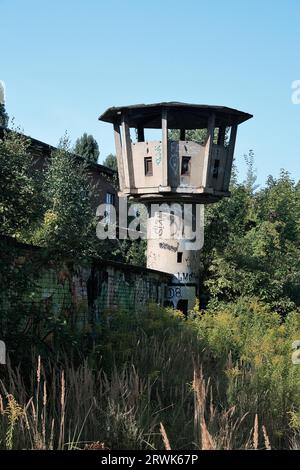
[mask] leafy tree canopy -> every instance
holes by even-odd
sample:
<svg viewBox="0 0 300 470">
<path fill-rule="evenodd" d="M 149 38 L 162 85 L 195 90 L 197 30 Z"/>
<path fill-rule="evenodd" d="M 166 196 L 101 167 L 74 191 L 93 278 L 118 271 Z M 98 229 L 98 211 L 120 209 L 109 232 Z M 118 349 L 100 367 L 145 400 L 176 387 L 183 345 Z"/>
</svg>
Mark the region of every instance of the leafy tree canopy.
<svg viewBox="0 0 300 470">
<path fill-rule="evenodd" d="M 8 126 L 9 118 L 9 117 L 6 111 L 5 106 L 3 103 L 0 103 L 0 126 L 2 126 L 6 128 Z"/>
<path fill-rule="evenodd" d="M 294 182 L 286 171 L 282 170 L 279 178 L 269 177 L 266 186 L 254 192 L 255 182 L 252 157 L 249 167 L 247 180 L 242 184 L 234 184 L 231 188 L 231 197 L 206 208 L 206 220 L 204 248 L 201 255 L 203 272 L 202 277 L 203 283 L 202 287 L 212 299 L 232 301 L 244 295 L 252 295 L 257 296 L 272 306 L 279 312 L 284 314 L 300 305 L 300 226 L 299 222 L 300 210 L 300 186 Z"/>
<path fill-rule="evenodd" d="M 77 139 L 74 148 L 74 152 L 87 160 L 92 162 L 97 163 L 97 162 L 99 155 L 99 147 L 97 142 L 93 136 L 86 133 L 84 133 L 81 137 Z"/>
<path fill-rule="evenodd" d="M 40 214 L 40 197 L 37 185 L 37 181 L 34 177 L 34 171 L 32 168 L 33 159 L 29 150 L 30 140 L 26 138 L 19 133 L 14 131 L 5 131 L 4 137 L 0 142 L 0 178 L 1 182 L 0 189 L 0 229 L 2 234 L 10 235 L 16 237 L 23 231 L 32 227 Z"/>
<path fill-rule="evenodd" d="M 111 169 L 116 171 L 118 170 L 117 163 L 117 159 L 115 155 L 111 154 L 110 154 L 104 159 L 103 164 L 105 166 L 106 166 Z"/>
<path fill-rule="evenodd" d="M 50 164 L 46 174 L 44 188 L 45 194 L 44 215 L 42 224 L 34 236 L 34 241 L 47 247 L 57 254 L 62 253 L 66 253 L 74 257 L 86 255 L 90 253 L 92 237 L 92 233 L 96 239 L 94 228 L 94 213 L 92 209 L 91 202 L 92 187 L 88 177 L 86 163 L 75 161 L 70 150 L 70 143 L 68 137 L 64 136 L 61 140 L 58 149 L 53 152 L 50 160 Z"/>
</svg>

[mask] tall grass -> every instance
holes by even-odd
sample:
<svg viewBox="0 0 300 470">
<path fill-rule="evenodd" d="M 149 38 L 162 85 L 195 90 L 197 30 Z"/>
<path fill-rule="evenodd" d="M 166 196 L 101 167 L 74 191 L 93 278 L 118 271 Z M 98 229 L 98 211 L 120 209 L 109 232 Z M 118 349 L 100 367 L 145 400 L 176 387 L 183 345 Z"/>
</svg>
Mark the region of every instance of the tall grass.
<svg viewBox="0 0 300 470">
<path fill-rule="evenodd" d="M 48 379 L 45 369 L 41 363 L 41 381 L 36 380 L 32 383 L 33 387 L 26 388 L 20 374 L 10 369 L 9 394 L 2 381 L 3 396 L 1 397 L 3 404 L 1 415 L 1 448 L 34 449 L 66 449 L 87 448 L 96 442 L 112 449 L 149 449 L 170 448 L 215 448 L 231 448 L 235 440 L 234 434 L 238 429 L 239 421 L 232 420 L 234 409 L 218 412 L 210 398 L 208 404 L 209 383 L 206 384 L 201 371 L 195 371 L 194 381 L 189 384 L 184 376 L 178 385 L 172 384 L 168 391 L 168 377 L 162 374 L 159 386 L 156 378 L 143 379 L 132 364 L 120 369 L 115 368 L 109 377 L 103 370 L 94 372 L 86 361 L 76 369 L 66 362 L 64 371 L 56 370 L 48 364 Z M 212 437 L 207 426 L 214 429 Z M 163 394 L 167 390 L 168 400 Z"/>
<path fill-rule="evenodd" d="M 67 356 L 58 355 L 57 360 L 35 357 L 30 372 L 10 363 L 1 371 L 0 396 L 0 448 L 5 449 L 201 449 L 263 449 L 300 447 L 299 430 L 299 404 L 295 393 L 300 385 L 300 371 L 291 365 L 288 351 L 283 339 L 286 334 L 286 344 L 298 330 L 297 321 L 289 319 L 284 333 L 281 323 L 272 324 L 264 309 L 262 315 L 257 312 L 261 306 L 251 306 L 248 301 L 248 313 L 252 315 L 252 322 L 236 314 L 236 309 L 220 311 L 217 318 L 214 311 L 206 314 L 195 311 L 192 319 L 186 321 L 179 315 L 152 307 L 136 316 L 126 312 L 104 316 L 99 332 L 99 339 L 94 352 L 75 365 Z M 277 360 L 270 365 L 262 356 L 259 361 L 256 356 L 264 353 L 257 345 L 271 335 L 276 347 Z M 246 339 L 242 326 L 238 335 L 236 322 L 243 322 L 249 331 Z M 256 335 L 256 351 L 244 350 L 245 343 L 252 344 Z M 292 369 L 282 374 L 284 367 Z M 223 340 L 216 343 L 218 336 Z"/>
</svg>

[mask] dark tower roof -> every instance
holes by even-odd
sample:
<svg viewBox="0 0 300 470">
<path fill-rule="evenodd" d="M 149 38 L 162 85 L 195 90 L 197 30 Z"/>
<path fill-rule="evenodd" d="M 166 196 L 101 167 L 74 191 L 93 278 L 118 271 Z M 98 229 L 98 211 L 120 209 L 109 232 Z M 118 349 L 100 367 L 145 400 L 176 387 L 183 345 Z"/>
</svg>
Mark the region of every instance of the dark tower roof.
<svg viewBox="0 0 300 470">
<path fill-rule="evenodd" d="M 121 124 L 121 115 L 125 113 L 127 118 L 128 126 L 136 128 L 140 126 L 147 128 L 161 128 L 161 118 L 162 110 L 168 110 L 168 129 L 197 129 L 206 128 L 208 118 L 213 112 L 215 115 L 215 126 L 230 126 L 235 124 L 239 124 L 253 117 L 252 115 L 232 108 L 221 106 L 182 103 L 180 102 L 163 102 L 152 104 L 141 104 L 126 106 L 108 108 L 98 119 L 105 122 Z"/>
</svg>

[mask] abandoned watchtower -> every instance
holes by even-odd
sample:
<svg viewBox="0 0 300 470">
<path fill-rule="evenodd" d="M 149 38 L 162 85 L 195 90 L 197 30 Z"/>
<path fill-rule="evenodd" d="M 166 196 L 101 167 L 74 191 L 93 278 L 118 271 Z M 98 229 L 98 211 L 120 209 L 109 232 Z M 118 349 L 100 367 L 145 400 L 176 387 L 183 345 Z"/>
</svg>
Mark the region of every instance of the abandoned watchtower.
<svg viewBox="0 0 300 470">
<path fill-rule="evenodd" d="M 252 117 L 252 115 L 228 107 L 190 104 L 175 102 L 165 102 L 156 104 L 113 107 L 104 112 L 98 119 L 113 124 L 119 177 L 120 190 L 119 195 L 133 200 L 150 204 L 168 203 L 179 206 L 183 204 L 199 205 L 215 202 L 230 194 L 229 187 L 237 130 L 238 125 Z M 161 209 L 149 217 L 148 227 L 147 267 L 171 273 L 175 277 L 166 299 L 173 305 L 184 309 L 191 308 L 198 292 L 199 278 L 199 250 L 191 250 L 185 240 L 169 239 L 170 225 L 179 222 L 176 212 L 171 214 Z M 161 229 L 161 238 L 151 237 L 152 230 L 159 222 Z"/>
<path fill-rule="evenodd" d="M 238 124 L 250 119 L 251 115 L 231 108 L 216 106 L 200 105 L 172 102 L 166 103 L 109 108 L 99 119 L 113 124 L 114 128 L 121 194 L 149 200 L 158 198 L 178 201 L 178 197 L 203 203 L 212 202 L 229 195 L 228 190 L 231 172 L 237 128 Z M 201 143 L 189 140 L 187 130 L 206 129 L 206 139 Z M 161 138 L 157 140 L 145 140 L 145 129 L 162 129 Z M 179 134 L 177 140 L 169 140 L 168 130 L 178 130 Z M 133 141 L 130 129 L 136 129 L 137 141 Z"/>
</svg>

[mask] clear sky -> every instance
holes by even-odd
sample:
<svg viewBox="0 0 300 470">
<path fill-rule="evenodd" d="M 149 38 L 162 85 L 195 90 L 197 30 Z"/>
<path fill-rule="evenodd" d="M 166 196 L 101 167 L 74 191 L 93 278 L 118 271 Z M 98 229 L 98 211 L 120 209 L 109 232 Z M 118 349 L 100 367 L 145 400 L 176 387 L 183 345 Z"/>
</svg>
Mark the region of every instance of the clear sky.
<svg viewBox="0 0 300 470">
<path fill-rule="evenodd" d="M 251 113 L 255 117 L 239 127 L 235 157 L 242 179 L 245 169 L 242 155 L 254 149 L 259 183 L 263 184 L 269 174 L 278 175 L 281 167 L 289 170 L 295 180 L 299 180 L 300 166 L 300 106 L 292 103 L 292 82 L 300 79 L 300 0 L 216 0 L 212 1 L 188 0 L 0 0 L 1 45 L 0 50 L 0 79 L 6 83 L 7 110 L 24 132 L 55 146 L 66 129 L 73 141 L 84 132 L 92 133 L 99 143 L 102 161 L 108 153 L 115 152 L 111 125 L 97 121 L 98 116 L 109 106 L 166 101 L 179 101 L 229 106 Z"/>
</svg>

